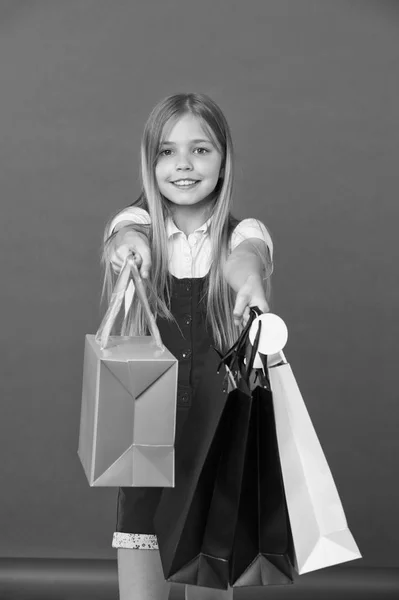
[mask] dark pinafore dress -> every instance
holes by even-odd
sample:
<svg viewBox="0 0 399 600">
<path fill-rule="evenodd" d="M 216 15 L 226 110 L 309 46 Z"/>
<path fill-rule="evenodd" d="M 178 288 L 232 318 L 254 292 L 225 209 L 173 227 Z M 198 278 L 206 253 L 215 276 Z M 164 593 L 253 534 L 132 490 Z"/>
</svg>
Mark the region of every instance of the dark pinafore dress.
<svg viewBox="0 0 399 600">
<path fill-rule="evenodd" d="M 176 443 L 179 438 L 193 399 L 193 393 L 200 379 L 202 367 L 213 340 L 209 331 L 206 327 L 206 287 L 208 275 L 198 278 L 178 278 L 172 275 L 171 311 L 178 324 L 162 319 L 156 320 L 164 344 L 179 361 L 178 374 L 176 435 Z M 154 530 L 153 519 L 163 488 L 152 488 L 124 487 L 119 488 L 117 506 L 117 522 L 112 546 L 117 548 L 156 549 L 157 545 Z"/>
</svg>

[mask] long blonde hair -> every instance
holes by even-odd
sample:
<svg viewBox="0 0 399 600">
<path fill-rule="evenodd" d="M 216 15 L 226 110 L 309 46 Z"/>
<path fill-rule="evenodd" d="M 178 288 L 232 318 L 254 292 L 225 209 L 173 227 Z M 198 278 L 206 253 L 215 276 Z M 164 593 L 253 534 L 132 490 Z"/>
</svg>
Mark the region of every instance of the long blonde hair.
<svg viewBox="0 0 399 600">
<path fill-rule="evenodd" d="M 234 152 L 231 134 L 227 121 L 218 105 L 205 94 L 179 93 L 165 98 L 154 107 L 145 125 L 141 143 L 141 177 L 142 187 L 140 195 L 132 205 L 145 209 L 150 215 L 151 225 L 143 227 L 149 239 L 151 250 L 152 265 L 149 279 L 145 280 L 150 305 L 155 315 L 170 320 L 175 320 L 170 310 L 172 278 L 168 266 L 168 243 L 165 224 L 166 219 L 171 213 L 168 203 L 159 190 L 155 174 L 155 168 L 161 144 L 164 139 L 166 126 L 174 123 L 186 114 L 191 114 L 198 118 L 203 128 L 221 153 L 224 176 L 220 178 L 210 197 L 210 213 L 212 217 L 208 231 L 211 244 L 211 265 L 205 294 L 207 298 L 207 320 L 215 345 L 219 350 L 224 351 L 234 343 L 240 331 L 238 327 L 234 325 L 233 316 L 235 293 L 225 280 L 223 269 L 229 253 L 229 242 L 232 231 L 239 222 L 230 212 L 233 191 L 234 169 Z M 135 294 L 131 307 L 122 324 L 121 335 L 147 335 L 147 327 L 141 306 Z M 115 275 L 109 260 L 109 247 L 116 233 L 109 235 L 112 218 L 106 226 L 102 251 L 102 263 L 105 269 L 102 299 L 107 291 L 108 300 L 114 284 Z M 270 276 L 264 279 L 266 299 L 270 303 L 271 289 Z M 270 262 L 260 253 L 265 273 L 270 272 Z"/>
</svg>

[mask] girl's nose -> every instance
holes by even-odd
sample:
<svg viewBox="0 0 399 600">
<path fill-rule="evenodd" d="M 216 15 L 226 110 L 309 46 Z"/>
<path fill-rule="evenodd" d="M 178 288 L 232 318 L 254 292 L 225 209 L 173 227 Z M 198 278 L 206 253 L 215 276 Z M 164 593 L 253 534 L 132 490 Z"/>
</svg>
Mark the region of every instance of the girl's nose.
<svg viewBox="0 0 399 600">
<path fill-rule="evenodd" d="M 176 164 L 176 169 L 180 170 L 183 169 L 187 170 L 192 168 L 192 164 L 188 157 L 184 155 L 181 155 L 177 157 Z"/>
</svg>

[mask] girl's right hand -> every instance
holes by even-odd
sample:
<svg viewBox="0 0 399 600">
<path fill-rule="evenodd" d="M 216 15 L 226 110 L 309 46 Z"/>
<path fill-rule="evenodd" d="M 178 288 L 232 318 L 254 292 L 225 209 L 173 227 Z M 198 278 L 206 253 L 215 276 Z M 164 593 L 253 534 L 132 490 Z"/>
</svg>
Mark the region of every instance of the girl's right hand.
<svg viewBox="0 0 399 600">
<path fill-rule="evenodd" d="M 142 278 L 148 278 L 151 265 L 151 252 L 147 237 L 143 234 L 126 228 L 122 228 L 117 233 L 114 239 L 113 251 L 110 260 L 114 269 L 118 273 L 120 271 L 127 256 L 133 253 L 133 258 Z"/>
</svg>

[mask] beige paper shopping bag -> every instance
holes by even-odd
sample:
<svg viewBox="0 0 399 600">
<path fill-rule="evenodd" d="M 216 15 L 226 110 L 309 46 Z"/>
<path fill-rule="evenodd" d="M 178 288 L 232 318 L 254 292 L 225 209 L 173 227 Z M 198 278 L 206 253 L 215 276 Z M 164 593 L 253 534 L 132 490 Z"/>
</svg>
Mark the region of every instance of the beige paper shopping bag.
<svg viewBox="0 0 399 600">
<path fill-rule="evenodd" d="M 133 261 L 129 258 L 124 264 L 113 292 L 108 310 L 96 335 L 86 335 L 85 344 L 81 414 L 78 454 L 90 485 L 97 486 L 174 487 L 174 444 L 175 438 L 178 361 L 163 345 L 146 297 L 142 280 Z M 152 336 L 131 337 L 109 335 L 121 306 L 132 275 L 136 291 L 143 305 Z"/>
</svg>

